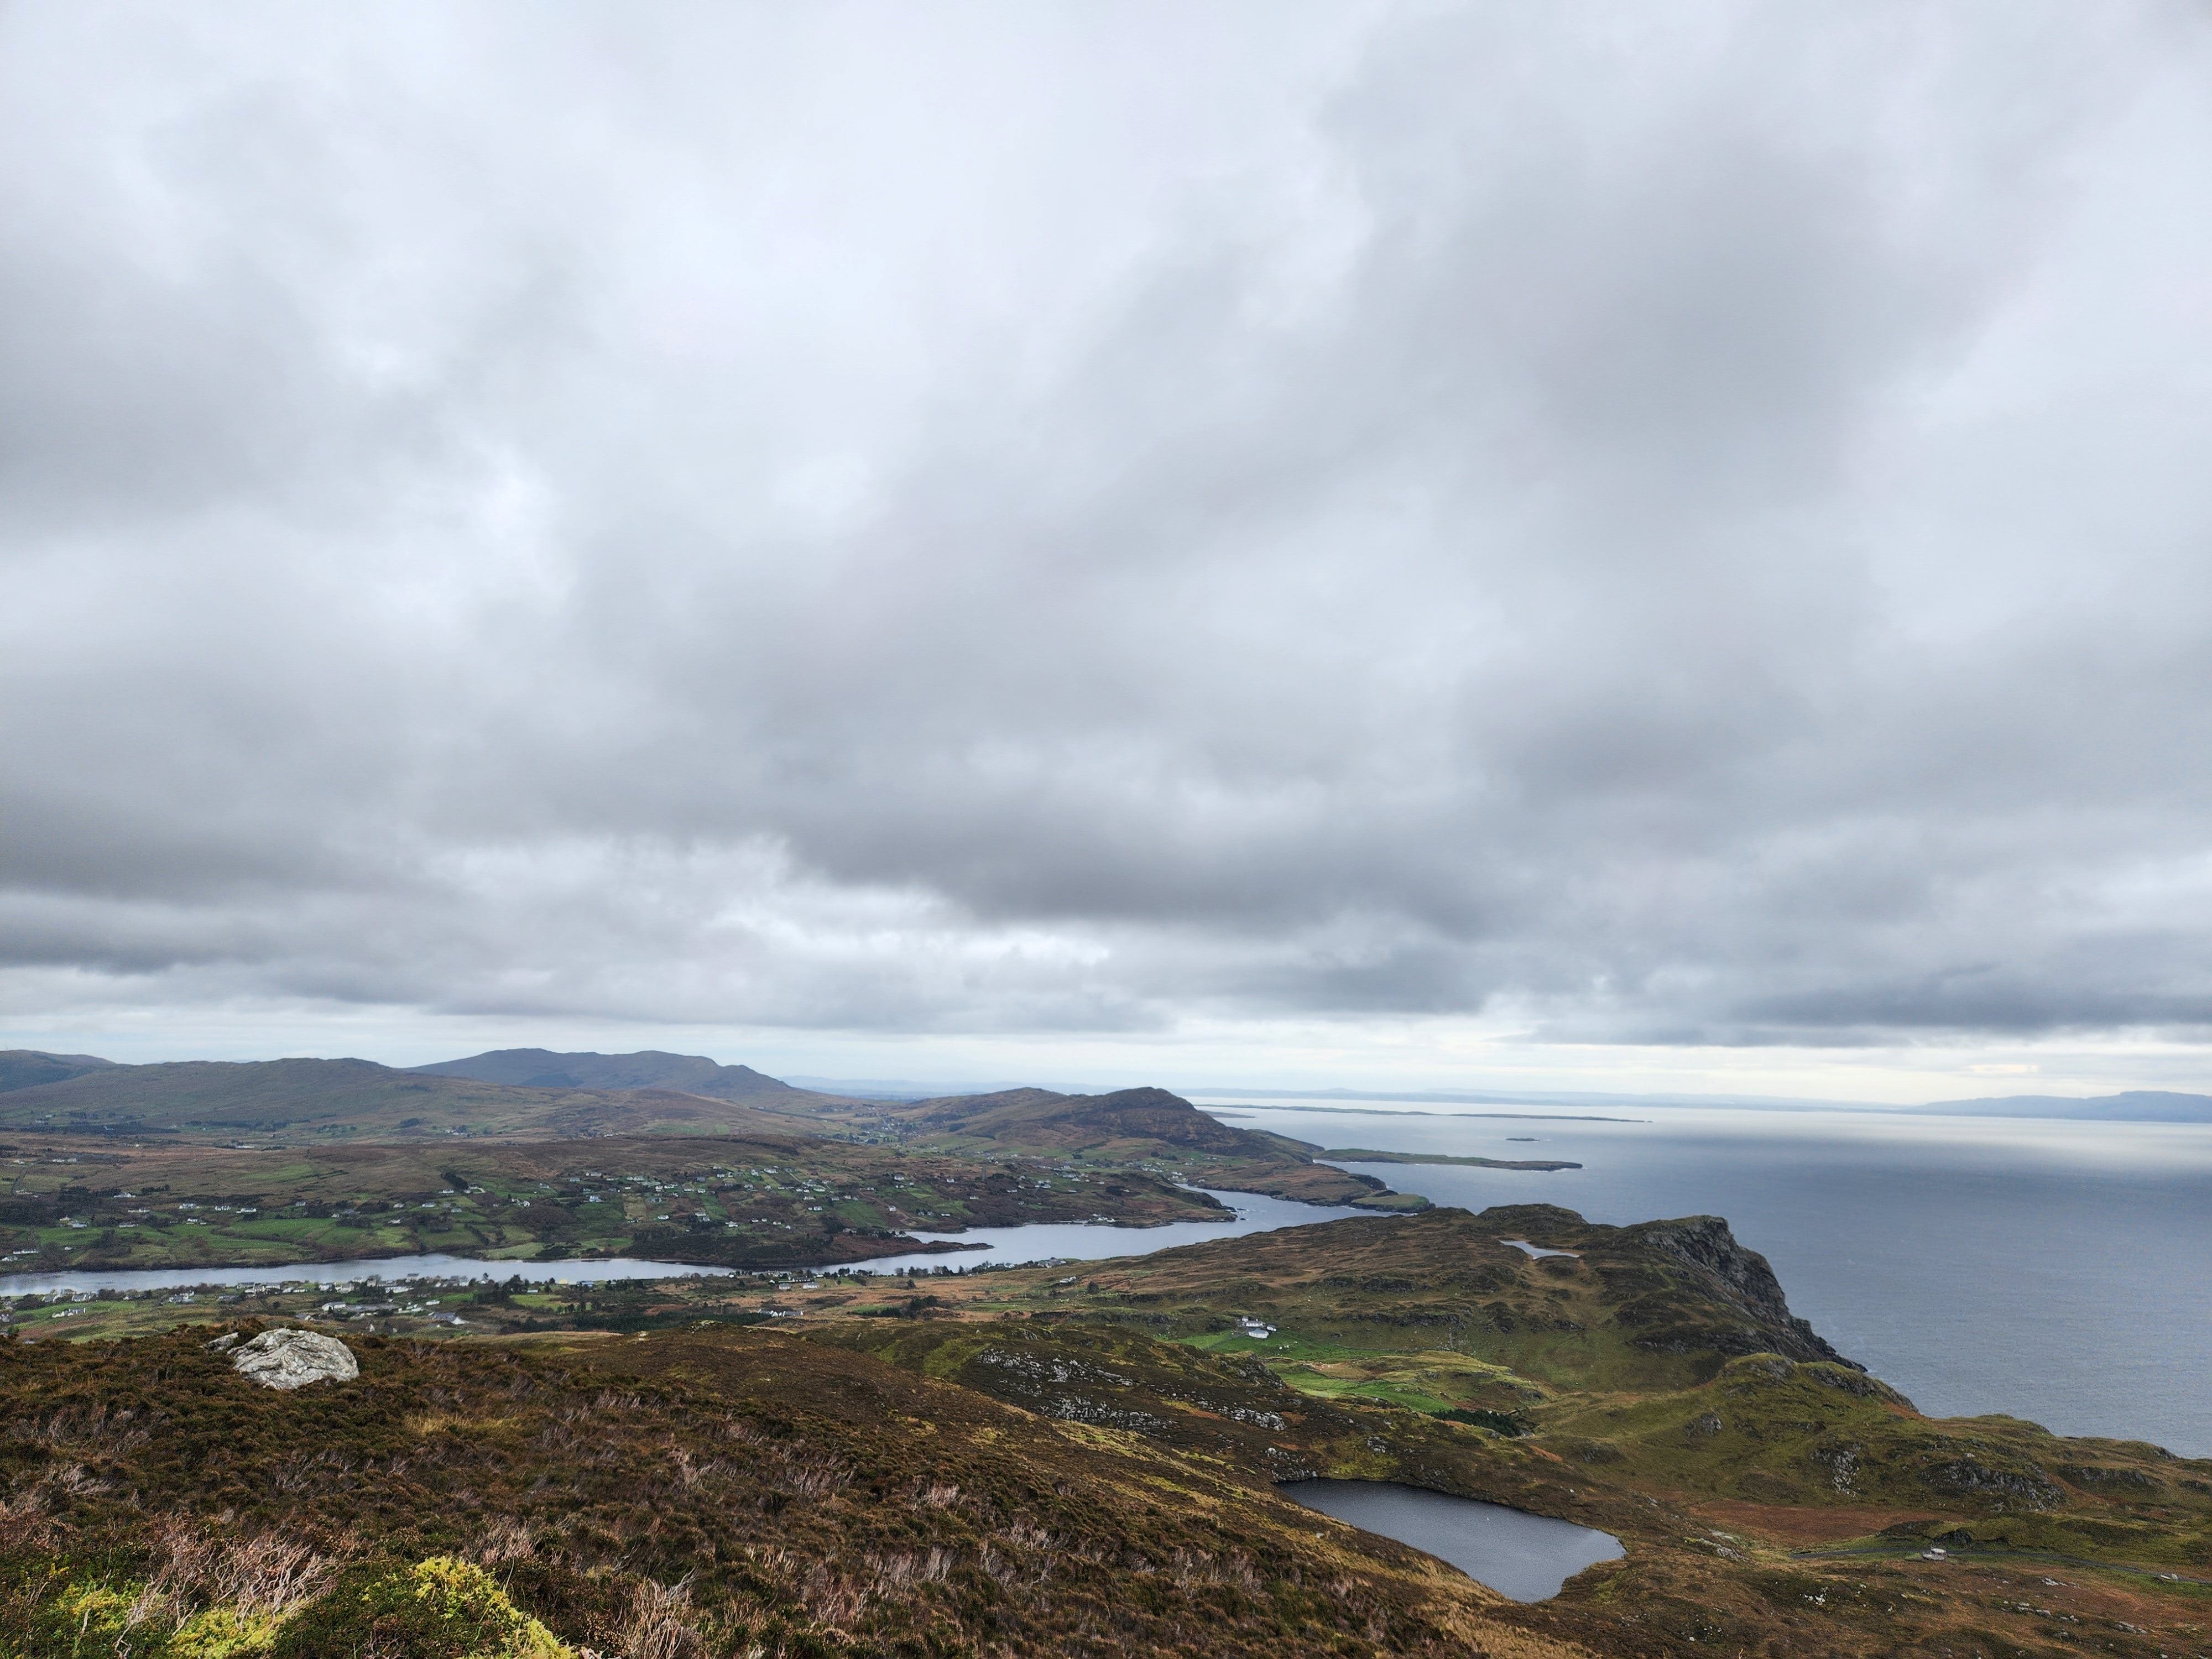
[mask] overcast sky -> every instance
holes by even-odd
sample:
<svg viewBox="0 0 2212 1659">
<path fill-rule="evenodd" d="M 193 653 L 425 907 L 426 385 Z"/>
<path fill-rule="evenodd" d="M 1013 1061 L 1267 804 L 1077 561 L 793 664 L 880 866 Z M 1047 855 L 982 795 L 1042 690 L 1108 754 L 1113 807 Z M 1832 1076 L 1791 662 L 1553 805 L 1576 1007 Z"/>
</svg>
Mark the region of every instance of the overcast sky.
<svg viewBox="0 0 2212 1659">
<path fill-rule="evenodd" d="M 2212 1085 L 2212 22 L 2197 4 L 1264 4 L 15 7 L 0 10 L 0 1042 L 143 1057 L 325 1052 L 418 1060 L 506 1042 L 694 1048 L 811 1073 L 1744 1088 L 1851 1097 Z"/>
</svg>

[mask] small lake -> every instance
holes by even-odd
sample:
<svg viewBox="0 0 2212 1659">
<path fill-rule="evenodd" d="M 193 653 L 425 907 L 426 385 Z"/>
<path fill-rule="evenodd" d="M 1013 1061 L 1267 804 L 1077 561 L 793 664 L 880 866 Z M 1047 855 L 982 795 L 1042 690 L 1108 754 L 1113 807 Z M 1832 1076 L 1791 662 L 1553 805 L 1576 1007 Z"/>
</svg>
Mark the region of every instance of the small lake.
<svg viewBox="0 0 2212 1659">
<path fill-rule="evenodd" d="M 526 1282 L 572 1284 L 730 1274 L 732 1268 L 625 1258 L 537 1261 L 472 1258 L 439 1253 L 340 1261 L 215 1267 L 86 1270 L 0 1276 L 0 1297 L 108 1291 L 161 1291 L 192 1288 L 303 1284 L 320 1285 L 409 1279 L 501 1279 L 519 1276 Z M 973 1229 L 960 1234 L 915 1233 L 914 1237 L 966 1246 L 953 1251 L 920 1252 L 801 1271 L 847 1270 L 884 1273 L 1129 1256 L 1192 1243 L 1368 1213 L 1346 1207 L 1315 1206 L 1249 1194 L 1215 1192 L 1211 1194 L 1235 1212 L 1220 1221 L 1174 1223 L 1152 1227 L 1126 1227 L 1103 1224 L 1046 1224 Z"/>
<path fill-rule="evenodd" d="M 1280 1494 L 1361 1529 L 1395 1540 L 1447 1562 L 1478 1582 L 1518 1602 L 1544 1601 L 1558 1593 L 1568 1577 L 1598 1562 L 1619 1559 L 1626 1553 L 1612 1534 L 1564 1521 L 1480 1501 L 1392 1483 L 1318 1479 L 1278 1486 Z"/>
</svg>

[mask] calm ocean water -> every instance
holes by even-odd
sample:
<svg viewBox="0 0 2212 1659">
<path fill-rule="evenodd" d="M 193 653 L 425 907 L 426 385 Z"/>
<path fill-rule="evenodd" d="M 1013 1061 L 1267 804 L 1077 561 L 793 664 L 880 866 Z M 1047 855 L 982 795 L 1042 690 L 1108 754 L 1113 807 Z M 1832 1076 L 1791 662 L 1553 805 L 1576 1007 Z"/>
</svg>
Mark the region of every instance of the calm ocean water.
<svg viewBox="0 0 2212 1659">
<path fill-rule="evenodd" d="M 1608 1224 L 1707 1212 L 1726 1217 L 1739 1239 L 1769 1257 L 1796 1310 L 1837 1346 L 1936 1414 L 2014 1413 L 2064 1433 L 2148 1439 L 2185 1455 L 2212 1456 L 2212 1127 L 1694 1109 L 1589 1109 L 1646 1121 L 1601 1123 L 1411 1113 L 1388 1102 L 1355 1103 L 1389 1115 L 1269 1109 L 1249 1097 L 1218 1102 L 1237 1122 L 1330 1146 L 1581 1161 L 1583 1170 L 1543 1173 L 1392 1164 L 1364 1166 L 1400 1190 L 1471 1208 L 1527 1200 L 1556 1203 Z"/>
</svg>

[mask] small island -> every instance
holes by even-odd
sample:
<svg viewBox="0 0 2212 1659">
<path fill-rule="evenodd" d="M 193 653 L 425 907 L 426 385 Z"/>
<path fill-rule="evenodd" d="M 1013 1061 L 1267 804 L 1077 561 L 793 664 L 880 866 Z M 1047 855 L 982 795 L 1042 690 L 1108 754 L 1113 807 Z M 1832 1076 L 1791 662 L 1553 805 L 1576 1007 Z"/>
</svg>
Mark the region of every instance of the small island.
<svg viewBox="0 0 2212 1659">
<path fill-rule="evenodd" d="M 1317 1158 L 1352 1162 L 1470 1166 L 1501 1170 L 1547 1171 L 1583 1168 L 1579 1162 L 1538 1159 L 1504 1160 L 1477 1157 L 1351 1148 L 1322 1150 L 1314 1154 Z"/>
</svg>

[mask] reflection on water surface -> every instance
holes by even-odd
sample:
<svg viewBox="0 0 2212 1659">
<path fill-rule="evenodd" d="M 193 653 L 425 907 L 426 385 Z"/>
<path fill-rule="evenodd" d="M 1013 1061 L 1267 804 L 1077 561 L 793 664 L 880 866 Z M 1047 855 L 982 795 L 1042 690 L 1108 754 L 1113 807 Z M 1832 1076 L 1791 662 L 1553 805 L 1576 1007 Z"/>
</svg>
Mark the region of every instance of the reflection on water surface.
<svg viewBox="0 0 2212 1659">
<path fill-rule="evenodd" d="M 1622 1557 L 1624 1550 L 1613 1535 L 1570 1522 L 1484 1502 L 1391 1483 L 1314 1479 L 1279 1487 L 1283 1494 L 1349 1524 L 1411 1546 L 1457 1567 L 1469 1577 L 1517 1601 L 1541 1601 L 1557 1594 L 1568 1577 L 1594 1564 Z"/>
</svg>

